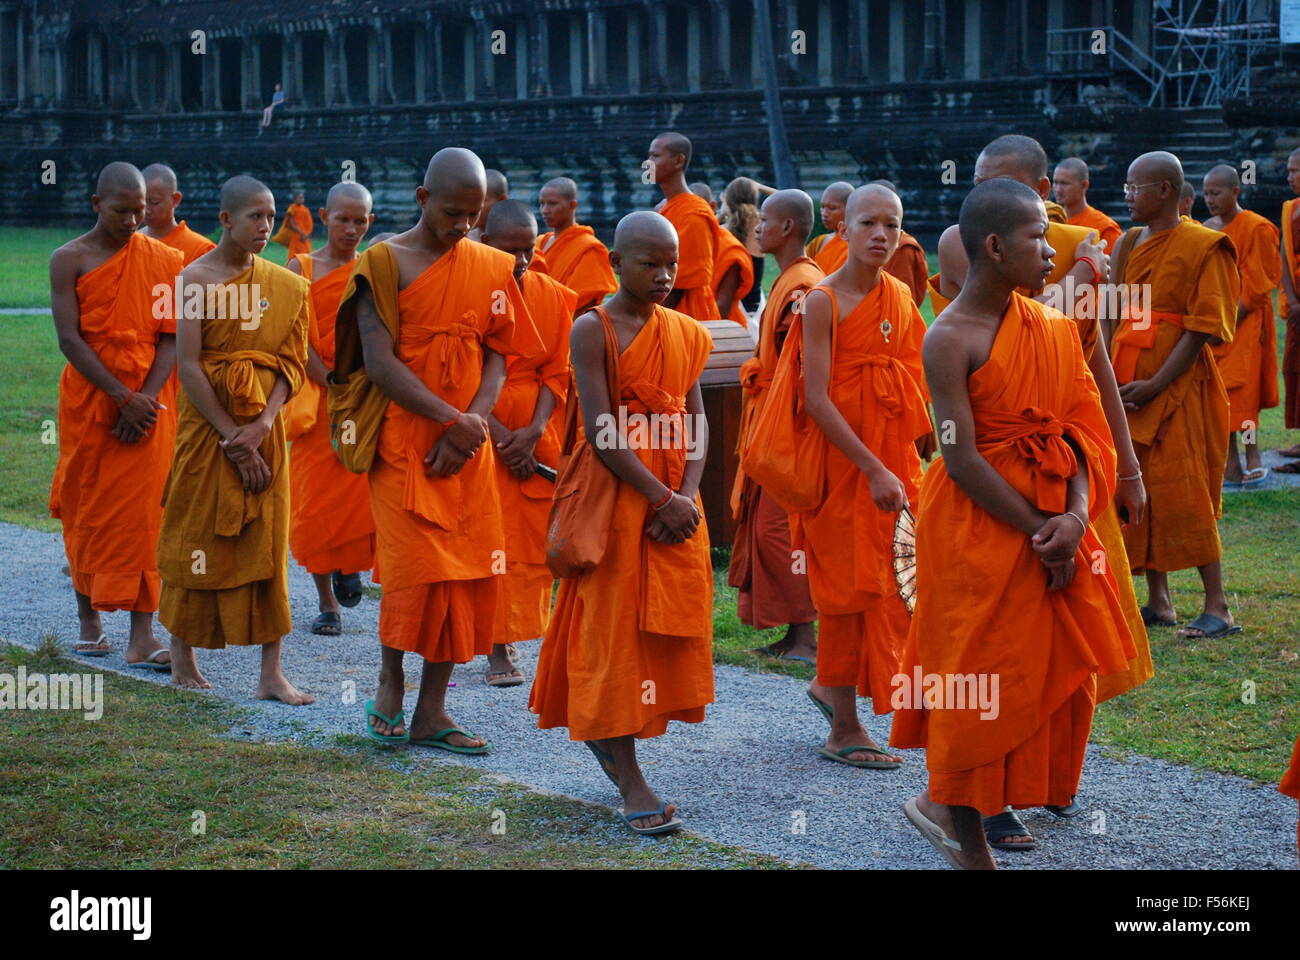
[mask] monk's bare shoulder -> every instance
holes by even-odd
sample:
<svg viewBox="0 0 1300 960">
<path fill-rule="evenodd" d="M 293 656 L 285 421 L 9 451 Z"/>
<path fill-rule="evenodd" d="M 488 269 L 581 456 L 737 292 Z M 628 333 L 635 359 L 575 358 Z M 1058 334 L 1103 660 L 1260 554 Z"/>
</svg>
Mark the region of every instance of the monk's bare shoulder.
<svg viewBox="0 0 1300 960">
<path fill-rule="evenodd" d="M 107 260 L 112 255 L 93 242 L 93 231 L 89 231 L 60 246 L 52 252 L 50 262 L 51 276 L 70 277 L 75 280 Z"/>
<path fill-rule="evenodd" d="M 1222 217 L 1214 216 L 1204 221 L 1204 226 L 1210 229 L 1222 231 L 1223 227 Z"/>
</svg>

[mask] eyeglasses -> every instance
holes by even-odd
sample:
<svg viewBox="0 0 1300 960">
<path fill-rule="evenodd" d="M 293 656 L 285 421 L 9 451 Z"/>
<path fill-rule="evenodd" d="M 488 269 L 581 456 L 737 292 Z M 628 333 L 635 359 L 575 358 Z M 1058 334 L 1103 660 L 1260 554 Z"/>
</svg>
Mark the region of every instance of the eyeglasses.
<svg viewBox="0 0 1300 960">
<path fill-rule="evenodd" d="M 1124 183 L 1123 190 L 1125 196 L 1131 196 L 1136 195 L 1138 191 L 1147 187 L 1160 185 L 1168 181 L 1156 181 L 1142 184 L 1138 184 Z"/>
</svg>

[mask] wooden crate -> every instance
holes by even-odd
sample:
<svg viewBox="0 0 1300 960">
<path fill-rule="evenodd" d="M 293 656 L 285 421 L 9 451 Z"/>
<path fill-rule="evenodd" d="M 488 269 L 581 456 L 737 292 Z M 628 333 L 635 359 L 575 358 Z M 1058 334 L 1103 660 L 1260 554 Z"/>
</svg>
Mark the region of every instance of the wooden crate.
<svg viewBox="0 0 1300 960">
<path fill-rule="evenodd" d="M 737 448 L 742 407 L 742 390 L 739 384 L 739 369 L 743 362 L 754 355 L 755 343 L 747 330 L 728 319 L 704 323 L 713 338 L 714 347 L 700 379 L 701 389 L 710 435 L 706 462 L 700 488 L 711 544 L 715 547 L 730 546 L 734 538 L 735 524 L 730 508 L 730 497 L 738 465 Z"/>
</svg>

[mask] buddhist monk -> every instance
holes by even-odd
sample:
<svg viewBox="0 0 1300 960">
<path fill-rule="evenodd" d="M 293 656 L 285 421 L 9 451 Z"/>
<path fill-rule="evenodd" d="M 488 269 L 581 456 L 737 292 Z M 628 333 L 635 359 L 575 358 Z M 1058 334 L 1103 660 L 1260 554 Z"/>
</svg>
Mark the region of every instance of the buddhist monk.
<svg viewBox="0 0 1300 960">
<path fill-rule="evenodd" d="M 290 242 L 288 246 L 287 258 L 291 260 L 299 254 L 312 252 L 311 235 L 315 226 L 312 215 L 305 202 L 305 194 L 300 191 L 295 194 L 293 203 L 289 206 L 286 216 L 286 224 L 290 232 Z"/>
<path fill-rule="evenodd" d="M 754 285 L 754 263 L 744 243 L 731 229 L 722 226 L 718 231 L 717 259 L 713 271 L 713 292 L 716 299 L 719 315 L 743 326 L 748 327 L 748 317 L 742 302 Z"/>
<path fill-rule="evenodd" d="M 375 698 L 365 704 L 368 735 L 384 743 L 406 743 L 470 755 L 489 752 L 490 742 L 459 727 L 446 710 L 445 697 L 453 666 L 491 652 L 503 574 L 507 568 L 504 527 L 487 419 L 505 382 L 505 354 L 541 351 L 513 274 L 516 259 L 483 243 L 463 242 L 480 214 L 488 187 L 481 160 L 469 150 L 449 146 L 434 154 L 415 197 L 421 212 L 417 225 L 362 254 L 344 293 L 336 319 L 336 358 L 331 387 L 331 420 L 336 423 L 348 390 L 367 381 L 381 401 L 355 410 L 356 438 L 376 436 L 372 462 L 366 464 L 377 539 L 377 570 L 383 585 L 380 613 L 381 670 Z M 409 650 L 425 660 L 419 696 L 409 727 L 403 716 L 403 654 Z"/>
<path fill-rule="evenodd" d="M 1087 193 L 1090 186 L 1088 165 L 1081 159 L 1074 156 L 1059 162 L 1053 172 L 1052 186 L 1056 201 L 1064 208 L 1068 216 L 1067 224 L 1096 229 L 1102 241 L 1102 246 L 1108 254 L 1113 254 L 1115 244 L 1122 232 L 1117 222 L 1098 209 L 1088 204 Z"/>
<path fill-rule="evenodd" d="M 842 180 L 828 185 L 822 193 L 820 207 L 822 221 L 828 232 L 817 237 L 808 243 L 807 252 L 827 275 L 843 265 L 847 257 L 847 245 L 839 230 L 844 220 L 846 201 L 854 189 L 853 185 Z"/>
<path fill-rule="evenodd" d="M 494 645 L 489 657 L 485 682 L 490 686 L 518 686 L 526 681 L 510 655 L 512 644 L 542 638 L 549 620 L 554 578 L 546 563 L 545 546 L 548 519 L 555 486 L 554 477 L 544 475 L 558 465 L 569 377 L 569 337 L 578 294 L 552 277 L 528 270 L 537 245 L 537 223 L 528 208 L 518 201 L 506 199 L 494 205 L 483 234 L 483 242 L 514 257 L 514 275 L 543 346 L 539 352 L 509 357 L 501 394 L 487 420 L 497 458 L 496 477 L 505 525 L 506 572 L 503 578 Z"/>
<path fill-rule="evenodd" d="M 146 186 L 146 205 L 145 224 L 142 233 L 182 252 L 186 265 L 215 247 L 214 243 L 205 236 L 189 228 L 186 221 L 176 222 L 175 211 L 181 202 L 183 195 L 179 190 L 175 172 L 166 164 L 156 163 L 148 166 L 143 170 Z"/>
<path fill-rule="evenodd" d="M 486 192 L 482 208 L 478 219 L 469 235 L 470 239 L 481 242 L 483 230 L 488 215 L 493 205 L 502 200 L 508 199 L 509 193 L 509 188 L 507 179 L 501 171 L 487 167 L 485 171 L 486 183 Z"/>
<path fill-rule="evenodd" d="M 1191 217 L 1192 210 L 1196 197 L 1195 186 L 1185 179 L 1179 192 L 1178 212 L 1180 219 L 1184 219 L 1194 223 L 1199 223 Z"/>
<path fill-rule="evenodd" d="M 51 305 L 59 346 L 68 362 L 59 379 L 58 420 L 59 453 L 49 499 L 50 516 L 62 520 L 66 556 L 77 603 L 79 631 L 76 653 L 102 658 L 112 650 L 102 628 L 100 611 L 131 610 L 126 663 L 144 668 L 167 670 L 172 656 L 153 635 L 153 612 L 159 608 L 160 579 L 154 553 L 161 522 L 161 494 L 171 457 L 176 411 L 164 409 L 158 397 L 175 363 L 174 322 L 154 309 L 157 287 L 169 288 L 182 267 L 182 254 L 138 232 L 147 214 L 147 185 L 138 168 L 116 161 L 101 170 L 90 205 L 96 214 L 95 227 L 52 252 L 50 267 Z"/>
<path fill-rule="evenodd" d="M 311 282 L 311 323 L 308 346 L 307 379 L 301 392 L 286 407 L 286 416 L 293 425 L 292 407 L 303 405 L 309 429 L 291 437 L 290 462 L 291 511 L 289 545 L 293 558 L 311 574 L 318 593 L 318 615 L 311 624 L 312 634 L 338 635 L 343 627 L 340 606 L 356 607 L 363 595 L 360 573 L 374 567 L 375 536 L 366 477 L 344 469 L 333 449 L 327 402 L 327 379 L 335 359 L 335 322 L 338 304 L 358 256 L 357 250 L 374 219 L 370 191 L 356 182 L 341 182 L 332 187 L 318 215 L 327 230 L 327 244 L 310 254 L 300 254 L 288 262 L 288 269 Z"/>
<path fill-rule="evenodd" d="M 616 228 L 611 260 L 621 287 L 601 309 L 581 315 L 574 323 L 570 345 L 581 416 L 578 444 L 594 443 L 597 457 L 618 479 L 604 555 L 595 566 L 561 583 L 552 619 L 542 645 L 529 704 L 542 728 L 567 727 L 570 740 L 585 741 L 623 798 L 623 819 L 637 833 L 666 833 L 682 826 L 674 804 L 661 800 L 646 782 L 637 759 L 636 740 L 664 735 L 670 720 L 699 723 L 713 699 L 712 632 L 713 585 L 708 536 L 698 492 L 708 431 L 698 379 L 712 347 L 708 332 L 687 315 L 662 306 L 674 288 L 674 270 L 679 258 L 677 232 L 663 216 L 645 211 L 625 215 Z M 660 414 L 674 425 L 649 443 L 635 443 L 636 433 L 620 434 L 616 425 L 620 408 L 630 417 Z M 616 363 L 621 396 L 609 398 L 605 364 Z M 618 356 L 606 355 L 607 330 L 616 338 Z"/>
<path fill-rule="evenodd" d="M 575 218 L 578 201 L 577 185 L 571 178 L 561 177 L 546 182 L 539 194 L 539 207 L 543 219 L 550 230 L 538 238 L 536 250 L 545 257 L 548 274 L 561 284 L 573 290 L 578 296 L 577 311 L 584 312 L 603 300 L 617 288 L 617 282 L 609 263 L 609 252 L 590 226 L 577 223 Z"/>
<path fill-rule="evenodd" d="M 1135 286 L 1144 295 L 1119 320 L 1112 341 L 1112 362 L 1129 421 L 1130 431 L 1149 497 L 1149 508 L 1140 523 L 1131 523 L 1124 531 L 1128 557 L 1134 573 L 1146 572 L 1152 623 L 1175 624 L 1178 619 L 1168 587 L 1168 572 L 1196 566 L 1205 590 L 1204 612 L 1179 633 L 1186 638 L 1216 637 L 1241 631 L 1230 613 L 1222 582 L 1221 547 L 1217 525 L 1230 424 L 1228 398 L 1210 347 L 1212 338 L 1232 342 L 1239 299 L 1238 271 L 1232 241 L 1222 233 L 1180 218 L 1178 207 L 1183 175 L 1179 159 L 1165 151 L 1140 155 L 1128 168 L 1126 199 L 1134 226 L 1119 242 L 1114 283 Z"/>
<path fill-rule="evenodd" d="M 850 251 L 844 265 L 806 295 L 802 332 L 804 396 L 809 415 L 824 437 L 825 500 L 817 507 L 792 517 L 792 545 L 806 552 L 811 595 L 819 616 L 817 677 L 807 693 L 832 726 L 821 756 L 857 767 L 894 770 L 903 762 L 872 739 L 858 717 L 856 695 L 870 697 L 877 715 L 890 711 L 891 680 L 897 672 L 910 618 L 893 576 L 893 542 L 898 513 L 916 502 L 922 475 L 921 456 L 932 453 L 932 433 L 921 365 L 924 324 L 906 285 L 882 270 L 897 248 L 903 213 L 899 196 L 884 186 L 870 185 L 856 189 L 848 198 L 840 231 Z M 813 464 L 794 464 L 793 469 L 809 469 Z"/>
<path fill-rule="evenodd" d="M 927 748 L 928 789 L 903 807 L 909 820 L 955 868 L 994 868 L 981 818 L 1011 806 L 1066 805 L 1077 790 L 1091 721 L 1096 676 L 1124 670 L 1134 651 L 1109 567 L 1092 562 L 1101 545 L 1090 526 L 1114 494 L 1115 456 L 1100 397 L 1084 358 L 1077 327 L 1062 314 L 1016 293 L 1018 287 L 1037 291 L 1051 273 L 1054 250 L 1046 243 L 1047 211 L 1038 192 L 1010 178 L 992 178 L 977 185 L 962 204 L 959 226 L 969 266 L 961 291 L 924 337 L 924 370 L 933 400 L 943 459 L 927 471 L 922 487 L 916 541 L 916 606 L 900 675 L 891 744 Z M 939 677 L 939 690 L 922 678 Z M 957 687 L 952 678 L 971 678 Z"/>
<path fill-rule="evenodd" d="M 1281 283 L 1278 301 L 1278 314 L 1286 324 L 1282 365 L 1285 388 L 1284 424 L 1287 429 L 1300 429 L 1300 297 L 1296 294 L 1300 285 L 1300 199 L 1300 162 L 1300 148 L 1288 157 L 1287 170 L 1288 183 L 1294 198 L 1284 202 L 1282 207 L 1280 261 Z M 1284 458 L 1300 459 L 1300 442 L 1277 452 Z M 1284 473 L 1300 473 L 1300 462 L 1279 465 L 1276 471 Z"/>
<path fill-rule="evenodd" d="M 905 230 L 899 230 L 899 246 L 885 267 L 885 272 L 900 279 L 909 287 L 918 309 L 924 301 L 928 290 L 929 267 L 924 248 L 916 238 Z M 889 180 L 874 180 L 871 184 L 883 186 L 898 195 L 897 187 Z"/>
<path fill-rule="evenodd" d="M 1130 575 L 1120 520 L 1140 521 L 1146 507 L 1146 495 L 1136 455 L 1129 436 L 1127 417 L 1105 346 L 1107 335 L 1098 305 L 1104 293 L 1109 259 L 1099 245 L 1096 230 L 1052 220 L 1050 211 L 1046 239 L 1056 252 L 1052 270 L 1040 292 L 1027 287 L 1018 293 L 1063 308 L 1078 326 L 1085 359 L 1099 391 L 1116 450 L 1119 468 L 1114 500 L 1096 519 L 1096 532 L 1103 550 L 1102 561 L 1117 573 L 1116 582 L 1122 610 L 1137 653 L 1127 671 L 1098 679 L 1097 702 L 1103 702 L 1146 682 L 1154 673 L 1146 627 L 1154 618 L 1152 611 L 1139 607 Z M 977 158 L 974 183 L 1001 177 L 1024 183 L 1045 200 L 1048 188 L 1046 153 L 1035 139 L 1016 135 L 995 139 Z M 1000 849 L 1033 849 L 1037 843 L 1014 811 L 1007 811 L 986 823 L 988 843 Z M 960 240 L 959 226 L 947 230 L 940 240 L 940 262 L 944 278 L 960 287 L 964 283 L 969 261 Z M 1067 807 L 1048 807 L 1050 813 L 1067 819 L 1083 811 L 1073 800 Z M 932 289 L 937 317 L 947 305 L 943 297 Z"/>
<path fill-rule="evenodd" d="M 721 319 L 714 290 L 714 270 L 719 248 L 719 226 L 712 205 L 687 189 L 685 174 L 691 158 L 692 146 L 690 140 L 680 133 L 667 132 L 652 140 L 645 165 L 666 199 L 656 209 L 678 232 L 680 260 L 675 279 L 675 287 L 663 306 L 680 311 L 702 322 Z"/>
<path fill-rule="evenodd" d="M 1300 800 L 1300 737 L 1298 737 L 1294 747 L 1289 767 L 1279 785 L 1279 792 L 1287 796 Z M 1300 821 L 1298 821 L 1297 830 L 1297 842 L 1298 852 L 1300 852 Z"/>
<path fill-rule="evenodd" d="M 1269 220 L 1240 206 L 1241 183 L 1234 167 L 1220 164 L 1205 175 L 1202 192 L 1211 215 L 1204 226 L 1228 235 L 1236 249 L 1241 298 L 1236 313 L 1236 327 L 1233 341 L 1211 346 L 1228 395 L 1230 430 L 1224 481 L 1228 483 L 1257 484 L 1266 478 L 1269 470 L 1262 465 L 1258 437 L 1261 410 L 1278 406 L 1277 336 L 1272 297 L 1280 281 L 1280 263 L 1275 253 L 1279 246 L 1280 232 Z M 1241 433 L 1245 457 L 1244 473 L 1237 449 L 1237 432 Z"/>
<path fill-rule="evenodd" d="M 815 664 L 817 649 L 814 625 L 817 616 L 803 566 L 795 564 L 787 512 L 738 468 L 732 496 L 732 508 L 737 524 L 727 582 L 738 589 L 737 612 L 740 621 L 761 630 L 786 625 L 784 637 L 756 652 L 778 658 Z M 762 252 L 773 256 L 780 268 L 761 316 L 756 354 L 742 365 L 739 379 L 745 395 L 740 432 L 740 455 L 743 459 L 796 312 L 803 310 L 804 296 L 825 277 L 804 249 L 813 221 L 812 199 L 800 190 L 782 190 L 769 195 L 761 207 L 754 235 Z"/>
<path fill-rule="evenodd" d="M 691 192 L 705 200 L 714 211 L 716 217 L 719 211 L 720 203 L 715 196 L 714 192 L 708 183 L 701 181 L 698 181 L 689 183 L 689 188 Z"/>
<path fill-rule="evenodd" d="M 175 305 L 180 392 L 175 453 L 164 491 L 164 513 L 157 551 L 163 584 L 159 620 L 172 633 L 173 682 L 187 688 L 210 688 L 195 662 L 194 648 L 261 645 L 261 673 L 255 696 L 300 706 L 315 699 L 293 687 L 280 668 L 281 638 L 291 630 L 287 575 L 289 518 L 289 480 L 282 405 L 302 387 L 306 374 L 310 287 L 306 280 L 260 257 L 274 227 L 276 203 L 268 187 L 250 176 L 233 176 L 220 191 L 221 242 L 185 268 L 178 281 L 184 293 Z"/>
</svg>

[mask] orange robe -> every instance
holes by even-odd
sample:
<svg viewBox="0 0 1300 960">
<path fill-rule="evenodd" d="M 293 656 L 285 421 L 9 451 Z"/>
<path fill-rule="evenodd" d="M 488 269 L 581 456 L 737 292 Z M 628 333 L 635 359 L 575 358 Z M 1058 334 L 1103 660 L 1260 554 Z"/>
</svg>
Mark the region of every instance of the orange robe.
<svg viewBox="0 0 1300 960">
<path fill-rule="evenodd" d="M 900 279 L 909 287 L 914 301 L 918 307 L 924 302 L 928 287 L 928 263 L 924 249 L 917 239 L 905 231 L 900 231 L 900 242 L 894 254 L 884 268 L 886 272 Z"/>
<path fill-rule="evenodd" d="M 1241 303 L 1248 312 L 1237 322 L 1233 341 L 1211 347 L 1229 398 L 1229 422 L 1232 431 L 1258 430 L 1260 411 L 1278 406 L 1277 336 L 1272 297 L 1280 282 L 1279 231 L 1269 220 L 1249 210 L 1244 210 L 1221 230 L 1232 240 L 1237 252 Z"/>
<path fill-rule="evenodd" d="M 1068 224 L 1086 227 L 1095 230 L 1103 244 L 1106 253 L 1111 255 L 1115 254 L 1115 244 L 1122 234 L 1122 230 L 1116 221 L 1098 209 L 1088 205 L 1081 213 L 1068 219 Z"/>
<path fill-rule="evenodd" d="M 216 244 L 207 237 L 189 228 L 186 221 L 181 220 L 176 227 L 164 237 L 156 238 L 159 242 L 182 252 L 185 266 L 207 252 L 215 248 Z"/>
<path fill-rule="evenodd" d="M 828 275 L 836 271 L 846 262 L 848 254 L 847 241 L 836 232 L 826 234 L 812 242 L 809 246 L 816 244 L 815 250 L 811 255 L 824 274 Z"/>
<path fill-rule="evenodd" d="M 379 634 L 383 646 L 416 653 L 428 662 L 465 662 L 491 651 L 502 574 L 506 572 L 505 530 L 496 480 L 495 452 L 490 441 L 483 443 L 455 476 L 426 476 L 423 460 L 446 429 L 390 401 L 384 409 L 374 461 L 369 471 L 370 498 L 377 539 L 376 571 L 383 579 Z M 397 290 L 397 268 L 388 244 L 381 244 L 361 254 L 341 301 L 335 328 L 356 324 L 354 297 L 362 277 L 371 288 L 380 317 L 393 335 L 396 355 L 435 394 L 461 411 L 467 408 L 480 386 L 485 348 L 504 355 L 539 347 L 513 273 L 514 257 L 481 243 L 460 241 L 403 289 Z M 395 303 L 395 317 L 386 305 Z"/>
<path fill-rule="evenodd" d="M 1286 326 L 1282 366 L 1286 397 L 1284 412 L 1284 424 L 1287 429 L 1300 428 L 1300 327 L 1288 321 L 1289 309 L 1288 299 L 1284 287 L 1278 291 L 1278 314 Z M 1298 199 L 1284 201 L 1281 219 L 1283 261 L 1291 271 L 1293 289 L 1300 288 L 1300 221 L 1296 217 Z"/>
<path fill-rule="evenodd" d="M 1300 738 L 1297 738 L 1293 751 L 1289 767 L 1283 777 L 1278 789 L 1283 794 L 1293 798 L 1300 799 Z M 1300 822 L 1297 824 L 1297 838 L 1298 850 L 1300 850 Z"/>
<path fill-rule="evenodd" d="M 951 479 L 942 460 L 929 467 L 922 485 L 916 543 L 916 606 L 903 662 L 890 744 L 897 747 L 925 747 L 931 799 L 939 803 L 972 807 L 989 816 L 1008 806 L 1066 805 L 1077 791 L 1093 710 L 1095 676 L 1123 670 L 1134 652 L 1109 566 L 1094 568 L 1090 557 L 1101 547 L 1091 527 L 1081 540 L 1074 582 L 1062 591 L 1048 591 L 1046 572 L 1027 535 L 980 507 Z M 1067 481 L 1078 469 L 1077 457 L 1061 437 L 1068 434 L 1083 452 L 1089 479 L 1089 516 L 1097 518 L 1113 497 L 1116 457 L 1096 386 L 1087 367 L 1075 325 L 1058 312 L 1013 293 L 986 362 L 967 378 L 978 451 L 991 467 L 1040 510 L 1057 514 L 1065 509 Z M 993 707 L 982 711 L 969 684 L 935 701 L 923 700 L 931 675 L 944 685 L 964 677 L 985 686 Z"/>
<path fill-rule="evenodd" d="M 1229 429 L 1228 398 L 1208 343 L 1189 367 L 1160 394 L 1136 412 L 1128 412 L 1130 430 L 1148 494 L 1148 507 L 1142 523 L 1125 528 L 1125 544 L 1133 572 L 1178 570 L 1219 561 L 1222 553 L 1217 526 Z M 1233 243 L 1222 233 L 1182 220 L 1175 228 L 1155 234 L 1129 253 L 1115 282 L 1150 290 L 1150 322 L 1146 326 L 1121 316 L 1113 334 L 1112 359 L 1119 385 L 1154 376 L 1186 329 L 1232 341 L 1240 289 Z"/>
<path fill-rule="evenodd" d="M 559 233 L 547 232 L 538 238 L 536 246 L 538 254 L 544 254 L 551 275 L 559 282 L 577 293 L 577 312 L 582 312 L 601 302 L 618 288 L 618 284 L 609 261 L 609 251 L 597 237 L 590 226 L 575 223 Z"/>
<path fill-rule="evenodd" d="M 718 253 L 720 228 L 712 207 L 701 197 L 687 191 L 665 201 L 657 211 L 671 222 L 678 234 L 679 244 L 678 268 L 673 287 L 684 292 L 677 306 L 678 310 L 702 322 L 721 319 L 713 289 L 714 271 Z"/>
<path fill-rule="evenodd" d="M 175 426 L 175 405 L 157 413 L 156 425 L 142 441 L 124 444 L 110 433 L 120 415 L 114 402 L 68 363 L 59 380 L 58 419 L 59 452 L 49 498 L 50 516 L 62 520 L 66 556 L 75 591 L 89 597 L 94 609 L 152 612 L 159 607 L 160 580 L 154 554 L 162 517 L 160 498 L 171 457 Z M 137 232 L 124 246 L 96 268 L 82 275 L 76 283 L 80 334 L 110 372 L 132 390 L 140 390 L 153 363 L 159 335 L 175 333 L 174 320 L 154 317 L 153 287 L 158 283 L 171 287 L 181 267 L 181 254 Z"/>
<path fill-rule="evenodd" d="M 178 429 L 172 466 L 165 488 L 162 532 L 157 545 L 158 565 L 163 581 L 159 620 L 172 634 L 192 646 L 204 648 L 271 643 L 280 639 L 291 630 L 287 574 L 289 518 L 289 483 L 284 422 L 278 415 L 259 449 L 272 474 L 271 484 L 258 494 L 244 490 L 238 470 L 219 447 L 220 436 L 182 389 L 178 395 Z M 217 398 L 238 425 L 248 423 L 263 411 L 278 374 L 287 380 L 292 398 L 304 383 L 310 313 L 308 281 L 257 256 L 250 267 L 226 283 L 238 290 L 249 284 L 258 324 L 246 331 L 239 315 L 203 319 L 200 362 Z"/>
<path fill-rule="evenodd" d="M 550 277 L 526 271 L 520 283 L 523 299 L 543 344 L 542 351 L 508 358 L 506 380 L 492 415 L 508 429 L 515 430 L 531 423 L 541 389 L 548 389 L 556 398 L 555 408 L 533 450 L 537 463 L 556 468 L 558 463 L 569 378 L 569 337 L 578 294 Z M 554 483 L 536 473 L 523 481 L 517 480 L 501 460 L 497 460 L 496 477 L 504 521 L 507 566 L 502 585 L 502 601 L 497 610 L 496 643 L 513 643 L 542 637 L 548 625 L 554 578 L 546 564 L 545 543 Z"/>
<path fill-rule="evenodd" d="M 792 550 L 789 519 L 785 511 L 737 466 L 731 504 L 737 524 L 728 574 L 728 584 L 738 588 L 737 614 L 741 622 L 762 629 L 788 624 L 810 623 L 818 616 L 811 600 L 806 572 L 796 572 Z M 739 460 L 743 460 L 746 447 L 774 375 L 778 358 L 797 307 L 806 293 L 825 277 L 812 259 L 805 256 L 794 261 L 775 279 L 762 313 L 756 354 L 740 367 L 740 382 L 745 394 L 740 430 Z"/>
<path fill-rule="evenodd" d="M 536 250 L 530 260 L 528 270 L 545 275 L 550 275 L 552 271 L 546 259 L 542 254 L 540 250 Z"/>
<path fill-rule="evenodd" d="M 306 381 L 300 396 L 317 408 L 312 428 L 292 440 L 290 451 L 290 496 L 291 512 L 289 546 L 294 559 L 312 574 L 356 573 L 374 568 L 375 528 L 370 509 L 368 484 L 365 476 L 353 473 L 342 466 L 332 447 L 326 392 L 313 382 Z M 309 343 L 327 367 L 334 367 L 335 320 L 339 302 L 355 263 L 344 264 L 316 279 L 310 253 L 297 256 L 304 278 L 311 282 Z"/>
<path fill-rule="evenodd" d="M 812 598 L 819 614 L 817 680 L 823 686 L 856 686 L 861 696 L 871 697 L 875 713 L 889 712 L 891 680 L 897 671 L 910 618 L 894 579 L 892 551 L 897 514 L 876 508 L 867 478 L 833 443 L 825 443 L 825 499 L 817 509 L 791 516 L 794 549 L 805 551 Z M 903 484 L 910 504 L 916 504 L 922 477 L 921 461 L 913 441 L 931 432 L 921 355 L 925 326 L 905 283 L 882 271 L 879 283 L 847 314 L 841 314 L 834 293 L 825 286 L 818 287 L 831 297 L 834 329 L 828 397 L 862 441 Z M 887 321 L 893 327 L 887 334 L 881 329 Z"/>
<path fill-rule="evenodd" d="M 700 722 L 713 698 L 712 629 L 713 583 L 707 527 L 702 522 L 689 540 L 671 546 L 651 541 L 644 531 L 652 512 L 650 503 L 628 484 L 619 483 L 605 554 L 598 566 L 561 583 L 553 616 L 541 647 L 530 703 L 540 728 L 567 727 L 572 741 L 635 735 L 644 739 L 665 733 L 669 721 Z M 686 396 L 698 379 L 712 347 L 708 332 L 687 315 L 657 305 L 643 328 L 618 358 L 622 405 L 632 414 L 685 414 Z M 685 449 L 636 449 L 636 453 L 649 470 L 670 488 L 678 489 L 684 472 Z"/>
<path fill-rule="evenodd" d="M 1096 517 L 1093 526 L 1104 553 L 1105 562 L 1116 575 L 1115 580 L 1121 607 L 1137 652 L 1127 670 L 1097 678 L 1096 703 L 1101 703 L 1145 683 L 1154 673 L 1148 634 L 1133 585 L 1121 522 L 1115 505 L 1112 500 Z M 1049 221 L 1046 236 L 1049 245 L 1057 251 L 1052 271 L 1044 285 L 1060 283 L 1075 265 L 1074 252 L 1078 244 L 1095 227 Z M 1077 326 L 1086 362 L 1090 362 L 1099 341 L 1100 333 L 1096 318 L 1096 310 L 1074 310 L 1075 304 L 1068 304 L 1068 314 Z M 930 280 L 930 291 L 936 319 L 950 302 L 938 292 L 938 275 Z M 1029 291 L 1022 289 L 1018 293 L 1028 298 Z"/>
<path fill-rule="evenodd" d="M 295 203 L 289 206 L 286 216 L 292 224 L 307 235 L 305 239 L 300 239 L 297 233 L 290 231 L 291 235 L 287 257 L 291 258 L 301 253 L 309 253 L 312 249 L 311 239 L 314 223 L 310 210 L 304 205 Z"/>
<path fill-rule="evenodd" d="M 740 271 L 740 280 L 727 318 L 743 327 L 747 326 L 747 318 L 742 300 L 752 289 L 754 282 L 753 259 L 744 245 L 729 229 L 723 228 L 718 231 L 719 240 L 718 255 L 714 267 L 712 288 L 715 302 L 722 282 L 730 269 L 735 265 Z"/>
</svg>

